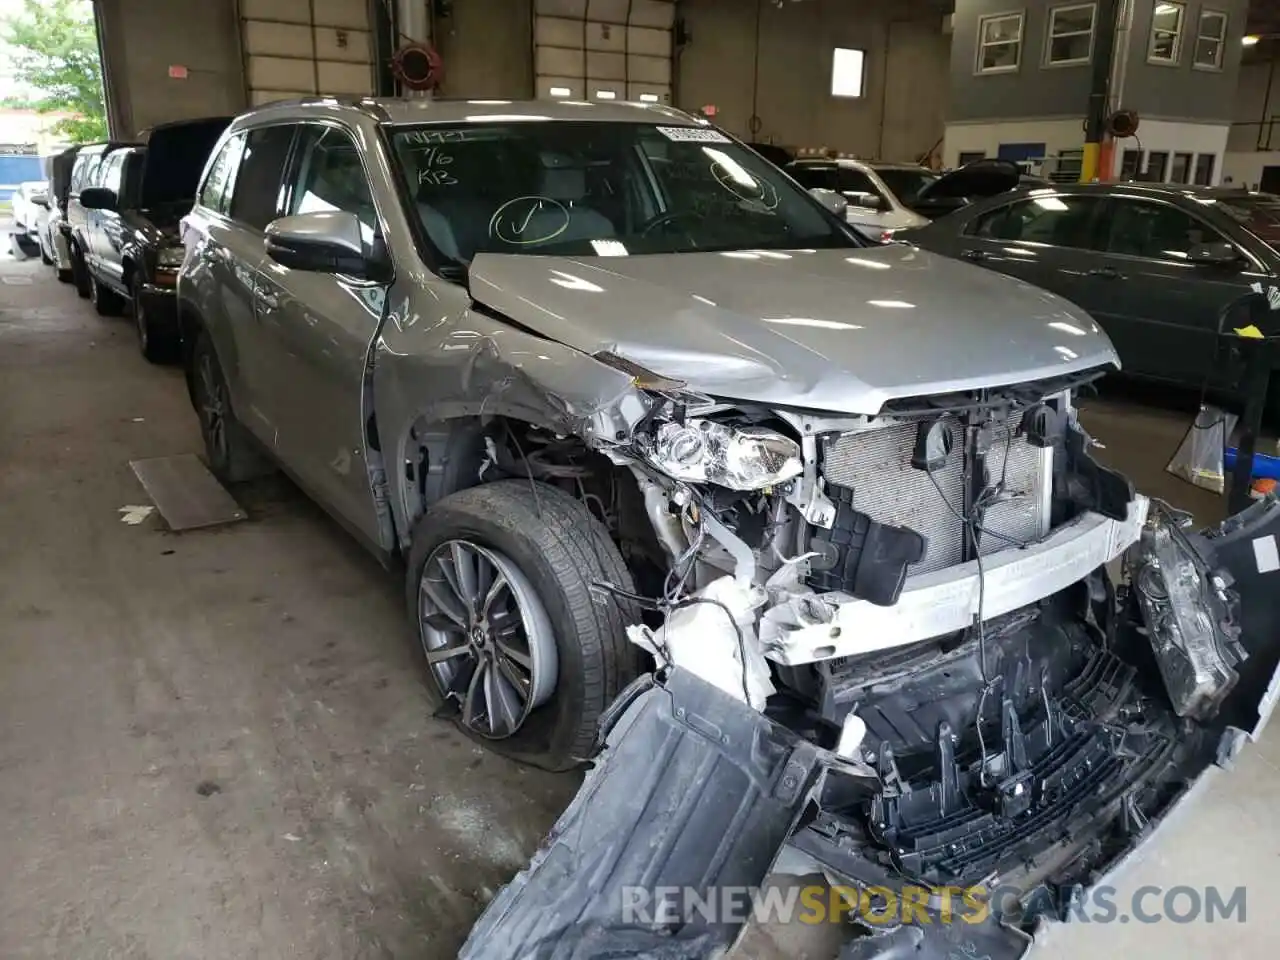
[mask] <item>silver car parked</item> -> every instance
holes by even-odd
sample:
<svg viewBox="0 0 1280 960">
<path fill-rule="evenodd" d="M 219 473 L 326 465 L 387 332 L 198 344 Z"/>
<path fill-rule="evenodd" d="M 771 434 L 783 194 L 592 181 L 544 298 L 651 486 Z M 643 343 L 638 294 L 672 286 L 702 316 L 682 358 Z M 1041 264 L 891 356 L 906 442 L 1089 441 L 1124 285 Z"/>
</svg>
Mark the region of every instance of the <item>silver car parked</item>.
<svg viewBox="0 0 1280 960">
<path fill-rule="evenodd" d="M 1051 863 L 1060 884 L 1086 883 L 1127 850 L 1205 768 L 1266 717 L 1278 654 L 1268 588 L 1247 544 L 1280 528 L 1280 508 L 1267 504 L 1212 540 L 1192 539 L 1120 475 L 1095 462 L 1073 406 L 1074 390 L 1118 366 L 1106 334 L 1068 302 L 1017 280 L 900 244 L 873 245 L 779 170 L 716 128 L 671 108 L 638 104 L 322 100 L 269 106 L 234 120 L 215 149 L 184 231 L 186 257 L 177 282 L 189 381 L 213 470 L 233 482 L 277 464 L 385 561 L 404 560 L 410 616 L 430 688 L 466 731 L 512 756 L 559 768 L 592 754 L 604 710 L 646 668 L 689 676 L 855 763 L 858 788 L 824 813 L 824 837 L 906 878 L 937 884 L 1038 882 Z M 620 793 L 673 791 L 672 796 L 602 811 L 610 835 L 664 850 L 693 850 L 670 836 L 657 843 L 627 819 L 651 809 L 686 810 L 689 785 L 715 783 L 715 759 L 694 779 L 649 777 L 628 760 Z M 690 716 L 686 728 L 742 769 L 756 769 L 766 745 Z M 1126 552 L 1138 587 L 1120 603 L 1106 565 Z M 779 798 L 766 780 L 722 794 Z M 613 756 L 668 756 L 659 743 Z"/>
</svg>

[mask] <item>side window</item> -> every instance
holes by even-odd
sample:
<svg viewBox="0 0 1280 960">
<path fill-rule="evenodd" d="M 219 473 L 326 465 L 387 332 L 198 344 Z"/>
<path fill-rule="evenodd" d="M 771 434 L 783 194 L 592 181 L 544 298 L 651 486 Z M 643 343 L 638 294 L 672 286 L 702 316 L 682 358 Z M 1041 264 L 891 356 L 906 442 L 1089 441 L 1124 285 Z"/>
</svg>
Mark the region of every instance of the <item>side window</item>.
<svg viewBox="0 0 1280 960">
<path fill-rule="evenodd" d="M 356 144 L 348 133 L 332 127 L 309 125 L 302 128 L 295 156 L 299 157 L 291 177 L 292 187 L 288 213 L 293 214 L 341 210 L 354 213 L 360 219 L 362 236 L 367 249 L 378 230 L 378 220 L 370 186 Z"/>
<path fill-rule="evenodd" d="M 971 228 L 971 234 L 985 239 L 1007 241 L 1022 241 L 1062 247 L 1086 248 L 1090 246 L 1091 225 L 1098 202 L 1096 198 L 1068 196 L 1043 196 L 1006 205 L 981 216 Z"/>
<path fill-rule="evenodd" d="M 84 167 L 80 184 L 79 189 L 95 185 L 95 179 L 96 173 L 100 166 L 102 159 L 101 154 L 94 154 L 88 158 Z"/>
<path fill-rule="evenodd" d="M 1178 262 L 1185 261 L 1191 248 L 1204 243 L 1225 242 L 1226 238 L 1211 227 L 1172 205 L 1117 198 L 1113 200 L 1107 221 L 1106 250 L 1111 253 L 1145 258 Z"/>
<path fill-rule="evenodd" d="M 788 171 L 795 180 L 803 187 L 807 189 L 819 188 L 833 190 L 837 190 L 837 173 L 834 166 L 800 164 L 790 167 Z"/>
<path fill-rule="evenodd" d="M 879 195 L 879 191 L 868 176 L 861 171 L 854 169 L 841 167 L 838 173 L 839 190 L 844 193 L 852 192 Z"/>
<path fill-rule="evenodd" d="M 261 229 L 279 215 L 284 170 L 296 127 L 292 125 L 276 125 L 254 129 L 248 132 L 239 167 L 233 182 L 230 216 L 237 221 Z"/>
<path fill-rule="evenodd" d="M 233 174 L 239 165 L 240 157 L 244 142 L 244 135 L 238 134 L 226 140 L 211 164 L 207 175 L 199 193 L 199 204 L 217 212 L 226 213 L 230 191 L 228 187 L 233 180 Z"/>
<path fill-rule="evenodd" d="M 119 194 L 122 182 L 122 169 L 127 151 L 117 151 L 109 155 L 102 167 L 101 186 Z"/>
<path fill-rule="evenodd" d="M 85 179 L 90 159 L 88 155 L 82 155 L 77 157 L 74 163 L 71 176 L 68 187 L 68 192 L 78 192 L 84 184 Z"/>
</svg>

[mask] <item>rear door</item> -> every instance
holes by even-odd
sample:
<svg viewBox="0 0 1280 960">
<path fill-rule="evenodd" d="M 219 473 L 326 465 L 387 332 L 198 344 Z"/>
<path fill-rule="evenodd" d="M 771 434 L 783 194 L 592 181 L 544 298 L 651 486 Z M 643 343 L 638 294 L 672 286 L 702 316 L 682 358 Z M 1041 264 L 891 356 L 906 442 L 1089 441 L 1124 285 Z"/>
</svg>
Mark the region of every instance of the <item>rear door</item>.
<svg viewBox="0 0 1280 960">
<path fill-rule="evenodd" d="M 1127 372 L 1199 388 L 1207 381 L 1220 383 L 1230 378 L 1229 371 L 1219 370 L 1217 328 L 1221 311 L 1260 282 L 1264 288 L 1274 282 L 1257 261 L 1204 218 L 1165 199 L 1116 196 L 1109 198 L 1099 245 L 1106 264 L 1082 279 L 1082 304 L 1093 313 L 1111 335 Z M 1241 256 L 1239 263 L 1225 267 L 1189 263 L 1188 251 L 1201 243 L 1227 242 L 1237 247 Z"/>
<path fill-rule="evenodd" d="M 108 156 L 103 167 L 102 186 L 113 192 L 116 198 L 116 209 L 90 211 L 92 258 L 94 271 L 103 281 L 113 288 L 123 292 L 121 249 L 124 227 L 120 212 L 129 202 L 125 185 L 126 164 L 139 162 L 138 151 L 127 149 L 115 151 Z"/>
<path fill-rule="evenodd" d="M 290 269 L 268 259 L 262 265 L 256 299 L 258 328 L 266 355 L 272 358 L 273 389 L 270 408 L 278 429 L 280 454 L 303 485 L 318 499 L 372 543 L 379 543 L 379 524 L 367 466 L 364 391 L 367 358 L 382 317 L 387 285 L 349 276 Z M 336 124 L 302 124 L 288 178 L 286 215 L 339 210 L 355 213 L 360 221 L 367 254 L 384 233 L 360 152 L 350 132 Z"/>
</svg>

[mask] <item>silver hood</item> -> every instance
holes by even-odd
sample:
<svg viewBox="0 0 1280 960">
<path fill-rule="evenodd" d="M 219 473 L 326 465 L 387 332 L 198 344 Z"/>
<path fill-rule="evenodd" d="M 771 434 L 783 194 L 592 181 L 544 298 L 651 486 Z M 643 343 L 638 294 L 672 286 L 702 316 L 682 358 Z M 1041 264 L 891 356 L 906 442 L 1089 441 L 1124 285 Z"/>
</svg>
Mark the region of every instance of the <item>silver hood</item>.
<svg viewBox="0 0 1280 960">
<path fill-rule="evenodd" d="M 590 354 L 608 351 L 712 396 L 836 412 L 874 414 L 890 399 L 1027 382 L 1119 362 L 1107 336 L 1085 313 L 1058 297 L 1023 282 L 903 244 L 874 248 L 813 251 L 755 251 L 587 258 L 481 254 L 470 267 L 472 297 L 543 336 Z"/>
</svg>

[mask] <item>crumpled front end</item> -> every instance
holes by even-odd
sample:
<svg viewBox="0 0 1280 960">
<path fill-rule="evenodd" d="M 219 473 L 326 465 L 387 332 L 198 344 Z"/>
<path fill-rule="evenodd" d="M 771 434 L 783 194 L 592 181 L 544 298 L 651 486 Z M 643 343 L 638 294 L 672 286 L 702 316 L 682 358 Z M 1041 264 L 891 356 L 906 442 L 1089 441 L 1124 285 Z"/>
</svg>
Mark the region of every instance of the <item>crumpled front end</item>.
<svg viewBox="0 0 1280 960">
<path fill-rule="evenodd" d="M 841 730 L 821 732 L 805 717 L 770 704 L 767 718 L 745 701 L 678 666 L 618 707 L 604 751 L 579 795 L 526 871 L 488 909 L 462 953 L 466 957 L 718 956 L 734 942 L 743 924 L 715 921 L 718 891 L 760 886 L 784 843 L 805 856 L 851 897 L 869 904 L 912 903 L 911 918 L 871 923 L 854 910 L 844 958 L 1023 956 L 1049 923 L 1067 918 L 1089 889 L 1126 861 L 1213 770 L 1229 766 L 1241 747 L 1261 733 L 1280 691 L 1280 605 L 1273 586 L 1280 503 L 1268 500 L 1204 533 L 1188 534 L 1176 513 L 1156 504 L 1126 560 L 1129 576 L 1116 588 L 1104 569 L 1047 601 L 989 621 L 983 633 L 950 647 L 928 644 L 874 654 L 855 671 L 857 692 Z M 956 896 L 979 888 L 1001 894 L 964 923 L 946 923 Z"/>
</svg>

